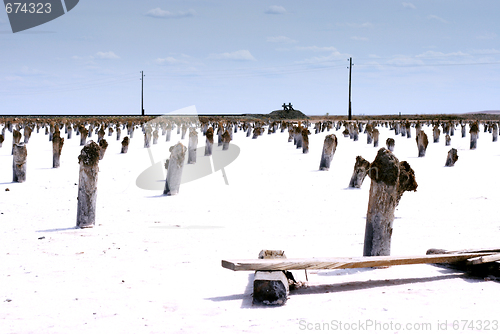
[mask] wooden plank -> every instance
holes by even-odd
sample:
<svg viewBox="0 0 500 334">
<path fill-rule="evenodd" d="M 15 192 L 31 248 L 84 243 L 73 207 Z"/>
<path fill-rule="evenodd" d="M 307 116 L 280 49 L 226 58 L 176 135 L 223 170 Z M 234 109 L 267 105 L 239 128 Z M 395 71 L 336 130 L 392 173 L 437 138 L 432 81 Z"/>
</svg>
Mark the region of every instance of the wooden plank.
<svg viewBox="0 0 500 334">
<path fill-rule="evenodd" d="M 463 261 L 481 256 L 494 255 L 498 253 L 485 252 L 487 253 L 442 254 L 418 256 L 402 256 L 398 257 L 392 256 L 350 257 L 322 258 L 284 259 L 286 258 L 272 259 L 244 260 L 222 260 L 222 267 L 235 271 L 253 271 L 257 270 L 264 271 L 289 270 L 301 270 L 308 269 L 312 270 L 321 269 L 336 269 L 357 268 L 387 266 L 417 264 L 440 263 L 447 263 Z"/>
<path fill-rule="evenodd" d="M 483 256 L 471 258 L 467 260 L 468 262 L 469 263 L 475 265 L 479 264 L 495 262 L 500 260 L 500 254 L 497 253 L 497 254 L 487 256 Z"/>
</svg>

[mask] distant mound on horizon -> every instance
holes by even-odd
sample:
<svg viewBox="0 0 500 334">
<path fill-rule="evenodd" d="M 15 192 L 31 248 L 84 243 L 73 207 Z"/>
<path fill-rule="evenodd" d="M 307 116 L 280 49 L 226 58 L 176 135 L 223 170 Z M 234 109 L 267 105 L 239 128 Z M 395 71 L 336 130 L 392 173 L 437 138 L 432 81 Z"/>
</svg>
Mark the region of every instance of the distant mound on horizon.
<svg viewBox="0 0 500 334">
<path fill-rule="evenodd" d="M 481 111 L 466 113 L 467 114 L 491 114 L 496 115 L 500 114 L 500 110 L 484 110 L 486 111 Z"/>
<path fill-rule="evenodd" d="M 309 117 L 307 116 L 299 110 L 275 110 L 268 114 L 245 114 L 242 116 L 248 116 L 260 118 L 267 118 L 284 120 L 285 119 L 309 119 Z"/>
</svg>

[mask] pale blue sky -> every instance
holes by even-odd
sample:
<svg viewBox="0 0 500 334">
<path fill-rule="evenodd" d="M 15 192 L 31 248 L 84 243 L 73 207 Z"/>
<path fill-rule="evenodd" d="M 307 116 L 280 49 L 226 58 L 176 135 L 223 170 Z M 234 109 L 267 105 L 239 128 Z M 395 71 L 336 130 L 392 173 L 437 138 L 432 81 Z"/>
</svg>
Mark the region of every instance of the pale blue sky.
<svg viewBox="0 0 500 334">
<path fill-rule="evenodd" d="M 268 113 L 289 102 L 308 115 L 346 114 L 348 98 L 348 58 L 353 56 L 352 114 L 393 114 L 456 113 L 500 109 L 500 19 L 500 0 L 373 1 L 295 0 L 274 1 L 262 0 L 179 0 L 173 1 L 105 0 L 81 0 L 74 9 L 56 20 L 26 31 L 12 34 L 6 12 L 0 11 L 0 113 L 8 114 L 140 114 L 140 71 L 144 69 L 144 106 L 147 114 L 162 114 L 193 105 L 202 114 L 227 113 Z"/>
</svg>

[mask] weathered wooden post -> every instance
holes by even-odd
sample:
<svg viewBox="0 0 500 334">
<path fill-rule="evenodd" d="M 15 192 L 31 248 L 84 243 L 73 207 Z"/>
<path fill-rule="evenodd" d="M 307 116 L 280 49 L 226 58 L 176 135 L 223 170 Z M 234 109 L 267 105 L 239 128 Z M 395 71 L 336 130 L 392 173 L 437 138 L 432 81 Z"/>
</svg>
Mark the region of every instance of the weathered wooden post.
<svg viewBox="0 0 500 334">
<path fill-rule="evenodd" d="M 24 129 L 23 133 L 24 131 L 24 141 L 26 144 L 28 143 L 31 136 L 32 130 L 32 129 L 29 125 L 25 125 Z"/>
<path fill-rule="evenodd" d="M 218 146 L 222 146 L 222 136 L 224 132 L 223 133 L 224 129 L 223 131 L 224 128 L 222 123 L 223 122 L 219 123 L 217 132 L 218 140 Z"/>
<path fill-rule="evenodd" d="M 86 140 L 88 135 L 88 130 L 84 127 L 86 126 L 81 125 L 79 128 L 80 136 L 80 146 L 84 146 L 86 144 Z"/>
<path fill-rule="evenodd" d="M 214 143 L 213 134 L 213 127 L 210 127 L 206 132 L 206 137 L 205 156 L 210 156 L 212 155 L 213 141 Z"/>
<path fill-rule="evenodd" d="M 105 135 L 105 132 L 102 125 L 99 130 L 97 134 L 98 134 L 97 142 L 99 142 L 103 139 Z M 91 130 L 90 133 L 92 132 Z"/>
<path fill-rule="evenodd" d="M 246 135 L 246 137 L 250 137 L 252 133 L 252 127 L 249 125 L 248 124 Z"/>
<path fill-rule="evenodd" d="M 60 132 L 56 132 L 53 137 L 52 143 L 53 145 L 53 168 L 59 168 L 60 166 L 60 157 L 63 145 L 64 145 L 64 140 L 65 139 L 60 136 Z"/>
<path fill-rule="evenodd" d="M 352 137 L 353 141 L 358 141 L 359 137 L 359 130 L 357 125 L 355 124 L 353 124 L 352 129 Z"/>
<path fill-rule="evenodd" d="M 257 138 L 261 133 L 261 128 L 259 127 L 254 127 L 252 139 L 257 139 Z"/>
<path fill-rule="evenodd" d="M 231 137 L 227 130 L 223 133 L 222 137 L 222 141 L 223 145 L 222 150 L 228 150 L 230 141 L 231 141 Z"/>
<path fill-rule="evenodd" d="M 303 128 L 302 131 L 303 153 L 304 154 L 308 153 L 309 151 L 309 139 L 308 137 L 309 131 L 307 128 Z"/>
<path fill-rule="evenodd" d="M 438 126 L 439 125 L 435 125 L 433 131 L 433 141 L 434 143 L 438 143 L 439 142 L 440 132 L 441 132 Z"/>
<path fill-rule="evenodd" d="M 13 149 L 13 182 L 21 183 L 26 181 L 26 177 L 27 165 L 26 167 L 27 159 L 27 149 L 24 142 L 14 144 Z M 18 130 L 13 130 L 16 131 Z"/>
<path fill-rule="evenodd" d="M 389 151 L 393 152 L 395 147 L 395 140 L 393 138 L 389 138 L 386 140 L 386 144 Z M 418 138 L 418 133 L 417 136 Z"/>
<path fill-rule="evenodd" d="M 121 145 L 122 143 L 121 153 L 124 154 L 128 152 L 129 143 L 130 141 L 128 136 L 127 136 L 122 140 Z"/>
<path fill-rule="evenodd" d="M 498 139 L 498 125 L 495 123 L 493 123 L 491 127 L 492 131 L 492 138 L 493 142 L 496 142 Z"/>
<path fill-rule="evenodd" d="M 470 136 L 470 149 L 476 149 L 477 147 L 477 139 L 478 137 L 479 127 L 477 122 L 473 122 L 470 126 L 470 132 L 469 130 Z"/>
<path fill-rule="evenodd" d="M 292 126 L 291 125 L 288 129 L 289 136 L 288 138 L 288 142 L 290 142 L 294 141 L 294 130 Z"/>
<path fill-rule="evenodd" d="M 415 191 L 418 185 L 415 180 L 414 172 L 406 161 L 401 162 L 387 149 L 381 147 L 375 159 L 370 166 L 369 176 L 372 180 L 370 190 L 366 224 L 363 256 L 389 256 L 394 217 L 395 210 L 402 196 L 405 191 Z"/>
<path fill-rule="evenodd" d="M 67 139 L 71 139 L 72 138 L 73 128 L 70 123 L 67 127 Z"/>
<path fill-rule="evenodd" d="M 371 124 L 367 124 L 365 131 L 367 135 L 367 143 L 368 145 L 372 144 L 373 139 L 372 134 L 373 128 Z"/>
<path fill-rule="evenodd" d="M 370 167 L 370 162 L 366 160 L 361 156 L 357 156 L 356 159 L 352 176 L 349 184 L 349 188 L 360 188 L 367 174 Z"/>
<path fill-rule="evenodd" d="M 170 158 L 166 162 L 167 171 L 167 175 L 165 184 L 165 188 L 163 194 L 169 196 L 178 194 L 181 181 L 185 155 L 187 148 L 179 142 L 174 146 L 170 147 L 169 151 L 171 152 Z"/>
<path fill-rule="evenodd" d="M 302 148 L 303 144 L 302 129 L 303 129 L 301 125 L 295 127 L 295 141 L 296 147 L 297 149 Z"/>
<path fill-rule="evenodd" d="M 450 167 L 454 166 L 455 163 L 458 159 L 457 149 L 452 148 L 448 153 L 445 165 L 445 167 Z"/>
<path fill-rule="evenodd" d="M 185 138 L 185 137 L 188 127 L 186 123 L 184 123 L 182 124 L 182 128 L 181 139 L 184 140 Z"/>
<path fill-rule="evenodd" d="M 0 134 L 0 147 L 1 149 L 4 141 L 4 135 L 2 134 Z"/>
<path fill-rule="evenodd" d="M 169 124 L 167 125 L 166 134 L 166 142 L 169 142 L 171 139 L 172 126 Z"/>
<path fill-rule="evenodd" d="M 463 123 L 461 125 L 461 132 L 462 138 L 465 138 L 466 136 L 466 125 L 467 124 Z"/>
<path fill-rule="evenodd" d="M 325 137 L 319 169 L 328 171 L 330 167 L 331 162 L 336 150 L 337 144 L 337 138 L 334 133 Z"/>
<path fill-rule="evenodd" d="M 118 142 L 121 138 L 121 131 L 122 131 L 120 127 L 118 126 L 117 125 L 116 132 L 116 139 Z"/>
<path fill-rule="evenodd" d="M 195 128 L 191 126 L 189 134 L 188 153 L 188 164 L 192 164 L 196 163 L 196 157 L 198 141 L 198 134 Z"/>
<path fill-rule="evenodd" d="M 405 123 L 406 133 L 407 138 L 411 138 L 411 123 L 408 121 Z"/>
<path fill-rule="evenodd" d="M 149 126 L 145 129 L 144 138 L 144 148 L 149 148 L 151 146 L 151 142 L 152 132 L 150 127 Z"/>
<path fill-rule="evenodd" d="M 379 130 L 377 129 L 373 129 L 372 131 L 373 143 L 374 147 L 378 147 L 379 143 Z"/>
<path fill-rule="evenodd" d="M 428 140 L 427 136 L 424 131 L 419 131 L 421 132 L 417 135 L 416 139 L 418 150 L 418 157 L 425 157 L 426 151 L 426 149 L 428 145 Z"/>
<path fill-rule="evenodd" d="M 107 141 L 104 138 L 99 141 L 99 149 L 100 147 L 99 156 L 99 160 L 102 160 L 107 149 L 108 145 Z"/>
<path fill-rule="evenodd" d="M 159 133 L 157 129 L 156 128 L 153 132 L 153 145 L 157 144 L 158 143 Z"/>
<path fill-rule="evenodd" d="M 405 137 L 406 135 L 406 128 L 404 124 L 402 123 L 400 123 L 400 133 L 402 137 Z"/>
<path fill-rule="evenodd" d="M 82 148 L 82 151 L 78 158 L 80 166 L 79 175 L 78 195 L 77 218 L 76 226 L 80 228 L 91 228 L 95 226 L 96 210 L 97 190 L 99 153 L 100 149 L 98 144 L 91 140 Z"/>
<path fill-rule="evenodd" d="M 449 134 L 446 134 L 445 139 L 445 146 L 450 146 L 451 140 L 451 138 Z"/>
<path fill-rule="evenodd" d="M 11 154 L 13 155 L 14 153 L 14 149 L 15 145 L 20 143 L 21 142 L 21 138 L 22 136 L 20 132 L 15 129 L 13 131 L 13 141 Z"/>
</svg>

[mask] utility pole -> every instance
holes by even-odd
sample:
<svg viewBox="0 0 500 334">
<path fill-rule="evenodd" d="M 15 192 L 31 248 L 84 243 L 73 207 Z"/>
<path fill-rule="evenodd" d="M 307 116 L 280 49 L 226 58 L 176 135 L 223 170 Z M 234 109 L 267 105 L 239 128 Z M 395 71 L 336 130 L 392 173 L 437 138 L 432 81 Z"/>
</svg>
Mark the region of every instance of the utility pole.
<svg viewBox="0 0 500 334">
<path fill-rule="evenodd" d="M 349 68 L 349 93 L 348 110 L 348 120 L 352 120 L 352 111 L 351 94 L 351 81 L 352 65 L 353 67 L 352 61 L 352 57 L 349 58 L 350 63 Z"/>
<path fill-rule="evenodd" d="M 141 72 L 141 87 L 142 85 L 141 90 L 141 115 L 144 116 L 143 99 L 143 83 L 144 79 L 143 81 L 144 75 L 142 70 Z"/>
</svg>

